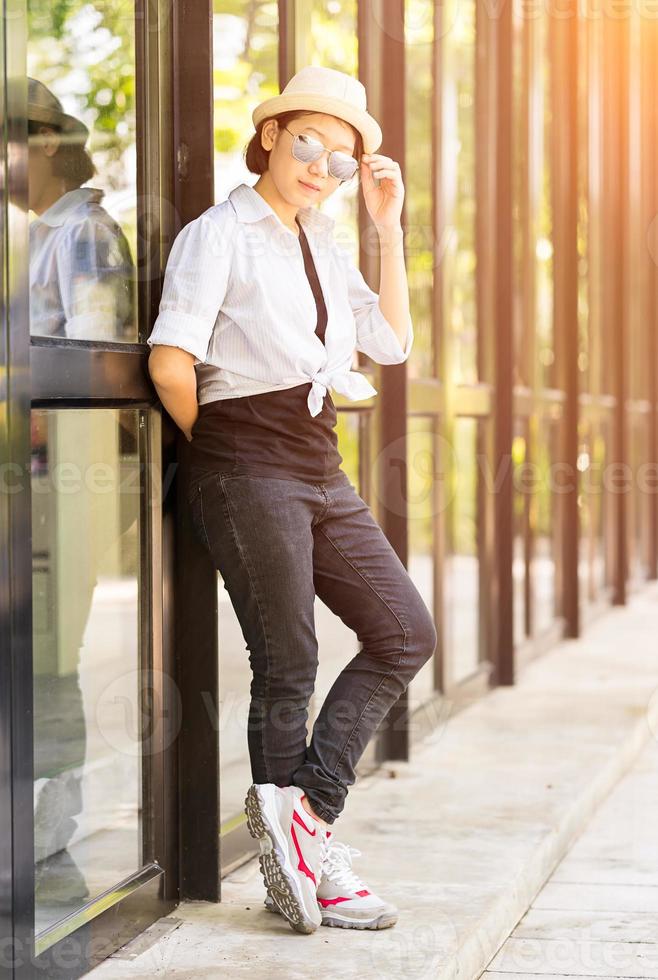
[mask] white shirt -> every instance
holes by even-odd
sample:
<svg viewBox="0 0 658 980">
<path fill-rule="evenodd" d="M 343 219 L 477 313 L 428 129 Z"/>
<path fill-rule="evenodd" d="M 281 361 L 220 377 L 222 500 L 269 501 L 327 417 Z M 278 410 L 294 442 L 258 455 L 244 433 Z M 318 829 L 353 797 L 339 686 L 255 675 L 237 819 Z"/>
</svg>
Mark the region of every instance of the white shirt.
<svg viewBox="0 0 658 980">
<path fill-rule="evenodd" d="M 32 335 L 60 336 L 79 339 L 115 341 L 136 341 L 133 294 L 135 276 L 129 246 L 121 228 L 101 205 L 104 190 L 92 187 L 80 187 L 65 193 L 40 215 L 32 219 L 29 226 L 30 328 Z"/>
<path fill-rule="evenodd" d="M 199 403 L 286 388 L 312 381 L 307 402 L 311 416 L 319 414 L 327 388 L 333 388 L 353 401 L 369 397 L 377 392 L 364 375 L 350 369 L 355 348 L 382 364 L 400 363 L 408 358 L 413 342 L 413 327 L 410 316 L 404 350 L 378 305 L 378 294 L 371 290 L 345 250 L 334 241 L 332 231 L 336 221 L 312 206 L 298 209 L 297 217 L 306 235 L 326 305 L 327 321 L 324 344 L 316 334 L 317 312 L 312 290 L 306 275 L 299 237 L 286 226 L 266 201 L 250 184 L 242 183 L 231 191 L 226 201 L 213 205 L 181 230 L 174 241 L 167 264 L 159 313 L 147 343 L 177 346 L 195 355 Z"/>
</svg>

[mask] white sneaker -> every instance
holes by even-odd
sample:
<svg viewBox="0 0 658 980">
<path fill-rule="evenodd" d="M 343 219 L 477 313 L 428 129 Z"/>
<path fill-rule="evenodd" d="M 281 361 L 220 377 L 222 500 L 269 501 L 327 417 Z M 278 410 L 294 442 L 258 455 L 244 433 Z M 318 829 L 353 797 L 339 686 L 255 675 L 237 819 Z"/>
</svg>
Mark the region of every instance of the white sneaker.
<svg viewBox="0 0 658 980">
<path fill-rule="evenodd" d="M 373 893 L 354 873 L 351 868 L 353 857 L 360 856 L 361 852 L 357 849 L 339 841 L 332 839 L 332 832 L 328 831 L 328 848 L 317 896 L 323 926 L 363 929 L 381 929 L 393 926 L 397 922 L 398 912 L 394 905 L 386 902 Z M 276 905 L 267 897 L 264 906 L 270 911 L 277 911 Z"/>
<path fill-rule="evenodd" d="M 296 786 L 280 787 L 271 783 L 251 785 L 245 800 L 248 828 L 251 835 L 260 842 L 260 865 L 270 900 L 296 931 L 307 934 L 313 932 L 323 921 L 316 897 L 328 844 L 324 827 L 304 809 L 301 801 L 305 794 L 302 788 Z"/>
</svg>

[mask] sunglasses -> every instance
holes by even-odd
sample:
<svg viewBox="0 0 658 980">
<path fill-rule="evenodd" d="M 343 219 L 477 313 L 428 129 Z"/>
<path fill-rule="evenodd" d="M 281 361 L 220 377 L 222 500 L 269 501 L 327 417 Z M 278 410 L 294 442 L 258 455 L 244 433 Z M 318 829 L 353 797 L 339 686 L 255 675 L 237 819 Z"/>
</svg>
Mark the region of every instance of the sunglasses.
<svg viewBox="0 0 658 980">
<path fill-rule="evenodd" d="M 294 134 L 286 127 L 282 127 L 294 137 L 291 148 L 293 157 L 303 163 L 317 162 L 325 151 L 329 153 L 328 170 L 330 175 L 342 182 L 346 181 L 352 178 L 359 168 L 359 162 L 348 154 L 338 151 L 330 151 L 318 140 L 306 134 Z"/>
</svg>

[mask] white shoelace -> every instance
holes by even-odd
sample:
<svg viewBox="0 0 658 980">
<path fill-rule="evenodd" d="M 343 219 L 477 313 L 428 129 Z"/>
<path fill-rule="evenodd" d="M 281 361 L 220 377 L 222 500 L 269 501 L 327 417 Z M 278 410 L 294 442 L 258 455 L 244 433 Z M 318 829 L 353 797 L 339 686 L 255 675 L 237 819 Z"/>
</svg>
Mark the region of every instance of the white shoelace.
<svg viewBox="0 0 658 980">
<path fill-rule="evenodd" d="M 339 841 L 334 841 L 330 839 L 322 868 L 323 872 L 333 883 L 356 891 L 366 889 L 367 885 L 353 872 L 351 867 L 353 858 L 360 856 L 362 852 L 358 849 Z"/>
</svg>

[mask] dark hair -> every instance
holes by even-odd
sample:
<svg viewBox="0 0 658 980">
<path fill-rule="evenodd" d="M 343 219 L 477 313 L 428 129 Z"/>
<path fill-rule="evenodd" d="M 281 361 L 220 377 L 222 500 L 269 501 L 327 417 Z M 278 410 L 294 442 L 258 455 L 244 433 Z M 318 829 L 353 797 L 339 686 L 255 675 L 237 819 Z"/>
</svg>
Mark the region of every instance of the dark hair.
<svg viewBox="0 0 658 980">
<path fill-rule="evenodd" d="M 97 171 L 91 157 L 80 140 L 68 141 L 64 138 L 57 151 L 51 159 L 52 172 L 54 176 L 63 178 L 77 188 L 90 179 Z M 52 123 L 43 123 L 28 119 L 28 136 L 34 137 L 39 135 L 41 127 L 45 126 L 60 135 L 67 136 L 63 132 L 62 127 Z"/>
<path fill-rule="evenodd" d="M 261 136 L 262 128 L 269 119 L 276 119 L 281 129 L 293 120 L 304 116 L 317 114 L 317 110 L 292 110 L 269 117 L 260 121 L 246 148 L 244 157 L 247 168 L 250 172 L 260 175 L 266 172 L 269 166 L 269 156 L 271 151 L 264 148 L 261 142 Z M 361 133 L 351 124 L 347 123 L 353 131 L 355 138 L 354 158 L 360 161 L 364 151 Z"/>
</svg>

